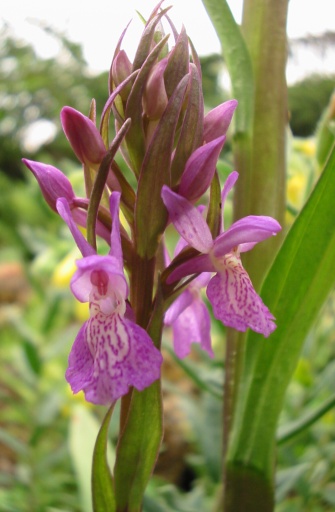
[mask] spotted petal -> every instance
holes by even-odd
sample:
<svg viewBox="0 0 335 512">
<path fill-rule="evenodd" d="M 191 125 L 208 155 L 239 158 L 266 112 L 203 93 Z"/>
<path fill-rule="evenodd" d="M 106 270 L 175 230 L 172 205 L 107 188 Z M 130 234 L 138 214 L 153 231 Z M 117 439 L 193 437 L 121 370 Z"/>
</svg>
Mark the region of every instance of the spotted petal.
<svg viewBox="0 0 335 512">
<path fill-rule="evenodd" d="M 232 327 L 240 331 L 244 331 L 249 327 L 256 332 L 261 333 L 267 338 L 275 328 L 274 318 L 254 289 L 247 273 L 243 267 L 239 258 L 232 254 L 227 254 L 221 261 L 221 270 L 211 280 L 207 288 L 207 295 L 212 305 L 215 317 L 220 320 L 227 326 Z"/>
<path fill-rule="evenodd" d="M 155 348 L 150 338 L 144 329 L 117 314 L 107 315 L 99 313 L 85 323 L 79 332 L 71 351 L 69 358 L 69 365 L 65 375 L 74 393 L 84 390 L 86 400 L 93 403 L 107 406 L 128 392 L 130 385 L 141 391 L 159 378 L 162 359 L 160 352 Z"/>
</svg>

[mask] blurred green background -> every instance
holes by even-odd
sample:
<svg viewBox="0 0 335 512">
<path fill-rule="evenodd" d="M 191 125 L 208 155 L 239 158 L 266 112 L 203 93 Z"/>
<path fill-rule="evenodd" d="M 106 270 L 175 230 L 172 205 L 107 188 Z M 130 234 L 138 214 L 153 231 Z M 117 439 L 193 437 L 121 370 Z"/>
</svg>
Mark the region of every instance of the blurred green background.
<svg viewBox="0 0 335 512">
<path fill-rule="evenodd" d="M 105 409 L 85 403 L 82 396 L 72 396 L 64 377 L 70 347 L 81 324 L 87 317 L 87 309 L 77 305 L 68 288 L 76 256 L 73 241 L 63 223 L 45 204 L 36 182 L 21 162 L 22 157 L 50 163 L 68 175 L 78 195 L 82 193 L 82 170 L 60 128 L 59 113 L 62 106 L 69 105 L 87 114 L 91 99 L 95 97 L 99 113 L 107 98 L 107 73 L 92 76 L 87 67 L 80 47 L 59 34 L 53 34 L 61 43 L 62 51 L 57 59 L 41 60 L 29 45 L 13 38 L 5 27 L 0 35 L 0 345 L 1 362 L 0 383 L 0 512 L 90 512 L 90 468 L 93 445 Z M 154 512 L 211 510 L 220 493 L 221 464 L 220 453 L 225 329 L 213 321 L 213 338 L 216 357 L 212 360 L 195 348 L 188 360 L 178 361 L 171 352 L 171 333 L 167 330 L 164 339 L 165 359 L 163 377 L 165 412 L 165 437 L 155 473 L 145 496 L 144 512 Z M 288 391 L 279 429 L 277 488 L 277 512 L 321 511 L 335 510 L 335 414 L 334 407 L 335 367 L 335 303 L 332 295 L 313 330 L 308 337 L 299 363 Z M 311 76 L 289 87 L 289 123 L 287 133 L 287 223 L 289 227 L 300 210 L 322 169 L 334 137 L 335 99 L 332 95 L 335 87 L 335 76 Z M 225 68 L 221 56 L 213 55 L 202 59 L 205 103 L 208 110 L 229 97 L 220 80 Z M 219 161 L 219 171 L 223 180 L 232 168 L 229 138 Z M 284 434 L 286 430 L 319 409 L 307 426 L 291 437 Z M 110 449 L 111 465 L 118 429 L 118 411 L 115 412 L 110 429 Z"/>
</svg>

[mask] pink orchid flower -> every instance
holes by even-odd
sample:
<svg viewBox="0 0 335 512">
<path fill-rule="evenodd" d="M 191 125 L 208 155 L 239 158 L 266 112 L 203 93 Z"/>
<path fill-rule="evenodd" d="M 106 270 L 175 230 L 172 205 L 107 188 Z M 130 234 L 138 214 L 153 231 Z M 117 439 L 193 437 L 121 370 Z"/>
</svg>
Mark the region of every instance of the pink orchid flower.
<svg viewBox="0 0 335 512">
<path fill-rule="evenodd" d="M 274 318 L 254 289 L 248 274 L 241 264 L 240 253 L 251 249 L 255 244 L 275 235 L 282 229 L 275 219 L 265 216 L 247 216 L 233 223 L 229 229 L 220 233 L 214 240 L 206 223 L 200 212 L 187 200 L 174 192 L 165 185 L 162 190 L 162 198 L 177 231 L 189 245 L 199 251 L 200 255 L 174 269 L 167 281 L 172 282 L 189 275 L 205 272 L 217 272 L 207 285 L 207 296 L 213 308 L 213 314 L 227 326 L 232 327 L 240 331 L 245 331 L 248 327 L 268 337 L 275 328 Z M 234 185 L 238 177 L 238 173 L 234 172 L 229 175 L 222 192 L 222 208 L 229 192 Z"/>
<path fill-rule="evenodd" d="M 123 270 L 123 259 L 120 235 L 119 210 L 120 193 L 114 191 L 109 202 L 112 217 L 111 250 L 107 256 L 98 255 L 80 232 L 72 217 L 67 201 L 62 198 L 57 200 L 57 208 L 60 215 L 66 222 L 83 256 L 77 263 L 78 269 L 71 280 L 71 291 L 80 302 L 89 302 L 90 310 L 90 318 L 84 323 L 77 336 L 70 353 L 66 377 L 74 393 L 84 390 L 86 400 L 96 404 L 108 405 L 127 393 L 131 385 L 139 390 L 143 390 L 159 378 L 162 356 L 145 330 L 131 320 L 127 308 L 128 285 Z"/>
</svg>

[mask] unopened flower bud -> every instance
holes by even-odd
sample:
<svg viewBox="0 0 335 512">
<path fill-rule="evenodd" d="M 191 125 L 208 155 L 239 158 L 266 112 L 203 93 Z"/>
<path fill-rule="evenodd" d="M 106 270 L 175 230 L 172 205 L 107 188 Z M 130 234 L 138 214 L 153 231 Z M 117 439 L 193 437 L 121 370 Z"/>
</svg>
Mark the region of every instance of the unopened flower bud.
<svg viewBox="0 0 335 512">
<path fill-rule="evenodd" d="M 91 120 L 78 111 L 70 107 L 66 106 L 61 110 L 61 120 L 64 132 L 70 143 L 78 159 L 83 163 L 89 165 L 100 164 L 106 153 L 106 149 L 102 138 L 99 131 Z"/>
<path fill-rule="evenodd" d="M 215 172 L 217 161 L 226 138 L 225 136 L 222 136 L 200 147 L 192 153 L 186 164 L 181 180 L 178 193 L 182 196 L 193 202 L 200 198 L 204 192 L 208 189 L 213 178 Z"/>
<path fill-rule="evenodd" d="M 160 119 L 167 105 L 168 101 L 164 80 L 164 73 L 168 63 L 168 59 L 164 58 L 154 66 L 148 78 L 143 97 L 143 107 L 144 111 L 150 120 Z"/>
<path fill-rule="evenodd" d="M 238 104 L 237 100 L 233 99 L 225 102 L 208 112 L 204 119 L 204 131 L 203 140 L 207 143 L 220 136 L 225 135 L 228 129 L 234 112 Z"/>
<path fill-rule="evenodd" d="M 56 204 L 58 198 L 64 198 L 71 204 L 75 196 L 71 183 L 68 179 L 60 170 L 53 166 L 34 161 L 23 159 L 23 162 L 34 175 L 37 180 L 45 200 L 52 209 L 57 213 Z"/>
<path fill-rule="evenodd" d="M 132 72 L 132 64 L 129 59 L 125 51 L 124 50 L 120 50 L 115 57 L 112 64 L 111 74 L 114 85 L 116 87 L 122 83 Z M 123 101 L 126 101 L 128 97 L 131 90 L 132 84 L 130 83 L 124 87 L 120 93 L 120 95 Z"/>
</svg>

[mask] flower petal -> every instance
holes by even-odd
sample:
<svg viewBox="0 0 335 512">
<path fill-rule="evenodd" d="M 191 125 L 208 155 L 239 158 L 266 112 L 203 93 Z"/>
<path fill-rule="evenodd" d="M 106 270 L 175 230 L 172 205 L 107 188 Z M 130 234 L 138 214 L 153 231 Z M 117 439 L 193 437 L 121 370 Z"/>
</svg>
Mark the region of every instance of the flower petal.
<svg viewBox="0 0 335 512">
<path fill-rule="evenodd" d="M 56 204 L 57 210 L 59 214 L 67 224 L 76 243 L 79 249 L 84 257 L 89 256 L 95 254 L 95 251 L 91 245 L 87 241 L 82 234 L 74 221 L 71 214 L 70 208 L 68 202 L 63 198 L 58 199 Z"/>
<path fill-rule="evenodd" d="M 179 358 L 183 358 L 189 354 L 191 349 L 191 343 L 200 343 L 202 349 L 208 353 L 210 357 L 214 356 L 211 345 L 210 328 L 211 323 L 209 313 L 205 304 L 200 297 L 193 300 L 192 304 L 183 311 L 173 323 L 173 331 L 174 349 L 176 354 Z"/>
<path fill-rule="evenodd" d="M 89 349 L 86 339 L 86 332 L 87 322 L 85 322 L 81 328 L 75 340 L 69 355 L 68 366 L 65 375 L 66 379 L 71 386 L 73 393 L 77 393 L 84 388 L 86 384 L 91 378 L 94 359 Z"/>
<path fill-rule="evenodd" d="M 191 305 L 193 298 L 192 294 L 189 289 L 186 289 L 178 296 L 167 310 L 164 317 L 164 321 L 165 325 L 172 325 L 178 317 L 187 307 Z"/>
<path fill-rule="evenodd" d="M 213 253 L 215 257 L 220 257 L 230 252 L 240 244 L 251 243 L 257 243 L 277 234 L 281 229 L 280 225 L 274 218 L 263 216 L 247 216 L 237 221 L 226 231 L 217 237 L 214 242 Z"/>
<path fill-rule="evenodd" d="M 175 193 L 168 187 L 164 185 L 161 193 L 163 201 L 169 213 L 171 220 L 179 234 L 188 242 L 188 244 L 203 253 L 208 253 L 214 243 L 208 226 L 200 213 L 189 201 Z"/>
<path fill-rule="evenodd" d="M 224 208 L 224 204 L 227 197 L 229 193 L 235 184 L 240 174 L 236 171 L 232 171 L 228 176 L 226 180 L 223 188 L 221 194 L 222 209 Z"/>
<path fill-rule="evenodd" d="M 184 171 L 182 175 L 178 191 L 179 194 L 189 200 L 194 202 L 202 196 L 209 187 L 214 175 L 218 158 L 226 139 L 226 136 L 221 136 L 198 148 L 193 152 L 187 161 Z"/>
<path fill-rule="evenodd" d="M 240 259 L 236 256 L 230 254 L 222 258 L 222 270 L 212 278 L 207 288 L 207 296 L 212 305 L 214 316 L 227 326 L 232 327 L 240 331 L 244 331 L 249 327 L 256 332 L 261 333 L 267 338 L 275 328 L 274 318 L 254 289 L 249 277 L 242 265 Z"/>
<path fill-rule="evenodd" d="M 150 338 L 144 329 L 117 314 L 106 316 L 100 313 L 89 320 L 81 329 L 74 344 L 69 357 L 69 366 L 66 373 L 66 377 L 75 393 L 82 389 L 84 391 L 86 400 L 93 403 L 107 406 L 128 392 L 130 386 L 134 386 L 140 391 L 159 378 L 162 359 L 160 352 L 155 348 Z"/>
<path fill-rule="evenodd" d="M 237 100 L 233 99 L 225 102 L 208 112 L 204 119 L 204 133 L 203 138 L 206 143 L 222 135 L 226 134 L 232 118 L 234 112 L 238 104 Z"/>
<path fill-rule="evenodd" d="M 174 270 L 170 274 L 167 279 L 167 283 L 170 284 L 176 281 L 181 279 L 186 276 L 199 273 L 206 272 L 215 272 L 215 268 L 210 258 L 207 254 L 203 254 L 195 257 L 181 264 Z"/>
<path fill-rule="evenodd" d="M 76 262 L 78 269 L 73 276 L 71 282 L 71 290 L 75 297 L 81 302 L 88 302 L 90 298 L 90 294 L 92 290 L 92 283 L 91 278 L 92 272 L 99 272 L 103 271 L 107 274 L 109 282 L 113 289 L 125 300 L 128 294 L 128 288 L 126 280 L 118 261 L 112 256 L 103 256 L 94 254 L 78 260 Z"/>
</svg>

